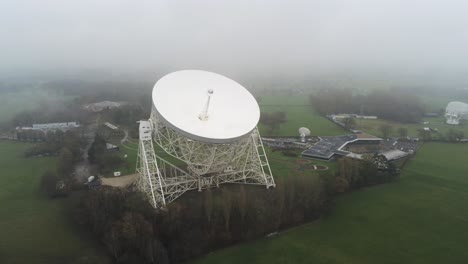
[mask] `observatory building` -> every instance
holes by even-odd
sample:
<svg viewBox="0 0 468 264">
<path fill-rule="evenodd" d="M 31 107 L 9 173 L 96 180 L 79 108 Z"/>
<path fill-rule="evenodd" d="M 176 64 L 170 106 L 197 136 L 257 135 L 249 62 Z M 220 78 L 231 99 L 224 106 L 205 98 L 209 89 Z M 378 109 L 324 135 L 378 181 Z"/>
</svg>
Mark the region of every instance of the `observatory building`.
<svg viewBox="0 0 468 264">
<path fill-rule="evenodd" d="M 457 125 L 460 124 L 460 120 L 468 120 L 468 104 L 460 102 L 454 101 L 455 102 L 451 102 L 447 105 L 445 115 L 447 124 Z"/>
<path fill-rule="evenodd" d="M 139 148 L 137 166 L 139 177 L 138 188 L 145 193 L 154 207 L 159 208 L 174 200 L 188 190 L 195 189 L 200 190 L 218 186 L 223 183 L 238 183 L 263 185 L 267 188 L 275 186 L 270 167 L 257 126 L 260 116 L 259 107 L 255 99 L 243 86 L 228 78 L 211 72 L 192 70 L 172 72 L 160 79 L 153 88 L 152 97 L 153 102 L 150 120 L 140 121 L 139 132 Z"/>
</svg>

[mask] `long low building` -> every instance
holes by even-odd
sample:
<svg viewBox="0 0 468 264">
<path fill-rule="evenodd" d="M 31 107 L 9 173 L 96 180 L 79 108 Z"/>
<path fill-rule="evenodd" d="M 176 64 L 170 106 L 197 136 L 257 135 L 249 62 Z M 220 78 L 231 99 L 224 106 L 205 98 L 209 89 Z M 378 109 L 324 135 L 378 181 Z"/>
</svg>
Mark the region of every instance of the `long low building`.
<svg viewBox="0 0 468 264">
<path fill-rule="evenodd" d="M 76 122 L 65 122 L 61 123 L 50 123 L 38 124 L 34 124 L 30 127 L 17 127 L 17 130 L 30 130 L 49 131 L 55 131 L 57 130 L 66 131 L 71 129 L 80 127 L 80 125 Z"/>
<path fill-rule="evenodd" d="M 368 134 L 362 133 L 357 133 L 359 134 L 354 134 L 338 136 L 334 136 L 320 137 L 320 141 L 315 144 L 308 149 L 302 152 L 301 156 L 307 157 L 326 160 L 330 160 L 335 155 L 345 156 L 352 153 L 343 149 L 350 144 L 380 144 L 382 141 L 382 139 Z"/>
<path fill-rule="evenodd" d="M 119 108 L 120 107 L 127 104 L 127 102 L 121 102 L 105 101 L 101 101 L 103 102 L 98 102 L 85 105 L 82 107 L 85 109 L 92 112 L 99 112 L 104 110 L 107 109 Z"/>
</svg>

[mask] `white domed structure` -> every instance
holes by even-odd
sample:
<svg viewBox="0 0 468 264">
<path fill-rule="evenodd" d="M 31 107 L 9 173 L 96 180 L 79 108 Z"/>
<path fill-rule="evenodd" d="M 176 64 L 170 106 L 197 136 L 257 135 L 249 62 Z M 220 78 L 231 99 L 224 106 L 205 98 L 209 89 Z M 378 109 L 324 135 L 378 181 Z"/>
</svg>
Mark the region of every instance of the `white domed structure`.
<svg viewBox="0 0 468 264">
<path fill-rule="evenodd" d="M 309 137 L 311 133 L 309 129 L 305 127 L 300 127 L 298 131 L 301 139 L 301 142 L 305 142 L 305 139 L 308 135 Z"/>
<path fill-rule="evenodd" d="M 468 120 L 468 104 L 461 102 L 453 101 L 455 102 L 451 102 L 447 105 L 445 115 L 447 124 L 457 125 L 460 124 L 460 120 Z"/>
<path fill-rule="evenodd" d="M 154 86 L 152 95 L 153 105 L 150 120 L 140 122 L 139 161 L 136 168 L 140 176 L 138 187 L 146 193 L 154 207 L 162 207 L 190 189 L 206 189 L 224 183 L 240 183 L 264 185 L 268 188 L 275 185 L 265 151 L 257 127 L 260 117 L 260 110 L 255 98 L 242 86 L 233 80 L 212 72 L 192 70 L 186 70 L 168 74 L 159 80 Z M 153 140 L 164 153 L 184 164 L 180 166 L 174 165 L 154 153 Z"/>
</svg>

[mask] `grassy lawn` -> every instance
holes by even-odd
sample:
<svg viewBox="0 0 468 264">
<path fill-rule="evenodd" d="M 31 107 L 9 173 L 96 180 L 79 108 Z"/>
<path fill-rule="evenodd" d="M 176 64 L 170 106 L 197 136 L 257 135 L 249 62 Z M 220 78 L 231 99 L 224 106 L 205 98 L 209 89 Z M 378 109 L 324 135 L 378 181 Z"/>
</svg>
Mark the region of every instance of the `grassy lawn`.
<svg viewBox="0 0 468 264">
<path fill-rule="evenodd" d="M 422 120 L 429 123 L 427 124 L 406 124 L 390 121 L 380 119 L 374 120 L 356 120 L 356 124 L 357 128 L 371 134 L 378 136 L 383 136 L 379 128 L 384 124 L 389 124 L 393 129 L 391 136 L 395 137 L 399 136 L 398 132 L 398 128 L 403 127 L 407 128 L 409 136 L 418 137 L 418 130 L 424 127 L 429 127 L 433 129 L 437 129 L 439 133 L 444 137 L 449 129 L 453 129 L 457 131 L 463 131 L 466 137 L 468 134 L 468 122 L 465 122 L 459 125 L 451 125 L 445 124 L 445 118 L 441 117 L 437 118 L 425 118 Z M 433 133 L 433 139 L 438 137 L 437 133 Z"/>
<path fill-rule="evenodd" d="M 94 255 L 94 245 L 89 238 L 83 237 L 66 216 L 64 212 L 65 208 L 65 199 L 49 199 L 39 191 L 40 176 L 46 170 L 55 166 L 55 158 L 34 158 L 26 159 L 22 157 L 22 153 L 30 145 L 23 143 L 19 143 L 0 141 L 0 254 L 0 263 L 67 263 L 81 256 L 87 256 Z"/>
<path fill-rule="evenodd" d="M 289 157 L 282 154 L 281 151 L 277 151 L 273 152 L 270 148 L 266 147 L 267 156 L 269 161 L 273 176 L 276 178 L 281 177 L 288 177 L 297 175 L 299 173 L 297 169 L 298 167 L 297 161 L 300 159 L 305 160 L 306 159 L 299 157 L 301 156 L 295 157 Z M 313 159 L 308 159 L 312 165 L 323 165 L 329 167 L 329 170 L 334 171 L 336 168 L 336 162 L 330 162 Z M 309 175 L 318 175 L 320 171 L 306 170 L 300 174 Z M 297 153 L 300 154 L 301 150 L 298 150 Z"/>
<path fill-rule="evenodd" d="M 430 143 L 423 146 L 415 157 L 407 166 L 399 182 L 368 188 L 341 196 L 336 199 L 336 205 L 331 214 L 318 221 L 302 226 L 271 239 L 263 239 L 212 253 L 194 263 L 355 263 L 465 263 L 468 258 L 466 247 L 468 243 L 468 212 L 465 207 L 468 196 L 468 144 L 458 144 Z"/>
<path fill-rule="evenodd" d="M 262 136 L 298 136 L 298 129 L 301 127 L 306 127 L 311 130 L 311 134 L 316 136 L 319 135 L 323 136 L 327 135 L 329 136 L 347 134 L 348 132 L 318 114 L 309 103 L 308 96 L 290 96 L 286 97 L 276 96 L 262 96 L 259 104 L 262 112 L 274 112 L 279 111 L 286 112 L 287 118 L 287 122 L 271 133 L 269 129 L 260 124 L 259 125 L 260 132 Z"/>
<path fill-rule="evenodd" d="M 121 171 L 122 175 L 134 174 L 136 170 L 136 164 L 138 149 L 138 139 L 130 139 L 126 142 L 124 144 L 119 146 L 120 147 L 119 156 L 123 157 L 127 154 L 127 157 L 124 164 L 114 171 Z M 166 160 L 176 165 L 183 165 L 184 163 L 177 159 L 169 155 L 159 148 L 156 143 L 154 143 L 156 154 L 160 156 Z M 110 178 L 112 173 L 105 176 Z"/>
</svg>

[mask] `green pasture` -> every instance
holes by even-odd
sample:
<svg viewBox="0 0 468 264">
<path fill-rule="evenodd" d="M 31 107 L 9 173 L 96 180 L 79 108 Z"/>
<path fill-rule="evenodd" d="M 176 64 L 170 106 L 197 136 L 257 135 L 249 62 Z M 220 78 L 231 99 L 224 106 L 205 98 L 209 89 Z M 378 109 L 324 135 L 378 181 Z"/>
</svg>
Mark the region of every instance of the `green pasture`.
<svg viewBox="0 0 468 264">
<path fill-rule="evenodd" d="M 398 129 L 402 127 L 406 128 L 408 131 L 408 135 L 412 137 L 419 137 L 418 131 L 424 127 L 428 127 L 432 129 L 437 129 L 437 132 L 432 132 L 432 138 L 437 139 L 441 136 L 446 136 L 446 133 L 451 129 L 458 131 L 463 131 L 466 137 L 468 134 L 468 122 L 465 122 L 459 125 L 451 125 L 445 124 L 445 118 L 441 117 L 436 118 L 424 118 L 422 122 L 429 122 L 426 124 L 422 123 L 414 124 L 407 124 L 380 119 L 372 120 L 356 120 L 356 128 L 370 134 L 378 136 L 382 136 L 382 132 L 380 131 L 380 127 L 385 124 L 389 124 L 392 128 L 391 137 L 399 137 Z"/>
<path fill-rule="evenodd" d="M 129 140 L 123 144 L 118 145 L 120 149 L 119 154 L 122 158 L 126 155 L 125 162 L 123 165 L 116 169 L 116 171 L 121 171 L 123 175 L 134 174 L 136 169 L 136 165 L 138 150 L 138 139 L 129 138 Z M 158 147 L 155 142 L 154 144 L 155 150 L 157 155 L 170 162 L 175 165 L 183 165 L 184 163 L 177 159 L 171 156 Z M 109 174 L 105 176 L 110 176 Z"/>
<path fill-rule="evenodd" d="M 317 113 L 312 107 L 309 102 L 308 96 L 262 96 L 259 101 L 261 112 L 277 112 L 275 111 L 285 112 L 287 117 L 287 122 L 279 127 L 279 129 L 272 132 L 266 127 L 259 123 L 260 132 L 262 136 L 298 136 L 298 129 L 301 127 L 306 127 L 310 129 L 312 135 L 317 136 L 327 136 L 347 134 L 348 132 Z"/>
<path fill-rule="evenodd" d="M 39 192 L 40 176 L 45 170 L 55 168 L 55 158 L 31 158 L 27 159 L 22 156 L 24 150 L 30 146 L 29 144 L 12 142 L 0 141 L 0 263 L 70 263 L 80 257 L 94 256 L 96 246 L 91 239 L 82 235 L 65 213 L 65 205 L 66 199 L 48 199 L 45 194 Z"/>
<path fill-rule="evenodd" d="M 272 151 L 270 148 L 266 147 L 267 156 L 269 161 L 273 176 L 276 178 L 281 177 L 290 177 L 300 175 L 318 175 L 319 171 L 310 170 L 298 171 L 299 166 L 298 161 L 308 161 L 310 165 L 323 165 L 328 167 L 330 171 L 335 171 L 336 167 L 336 162 L 330 162 L 313 159 L 309 159 L 301 158 L 300 155 L 301 150 L 294 151 L 299 155 L 296 157 L 291 157 L 283 155 L 281 151 Z"/>
<path fill-rule="evenodd" d="M 319 220 L 285 232 L 274 238 L 266 238 L 211 253 L 195 261 L 197 263 L 334 263 L 340 264 L 409 263 L 433 264 L 444 263 L 466 263 L 468 256 L 466 248 L 468 241 L 468 212 L 466 205 L 468 194 L 468 144 L 429 143 L 424 145 L 406 167 L 401 178 L 398 182 L 367 188 L 339 196 L 331 214 Z"/>
</svg>

